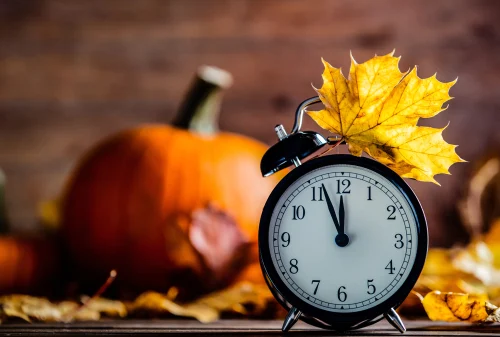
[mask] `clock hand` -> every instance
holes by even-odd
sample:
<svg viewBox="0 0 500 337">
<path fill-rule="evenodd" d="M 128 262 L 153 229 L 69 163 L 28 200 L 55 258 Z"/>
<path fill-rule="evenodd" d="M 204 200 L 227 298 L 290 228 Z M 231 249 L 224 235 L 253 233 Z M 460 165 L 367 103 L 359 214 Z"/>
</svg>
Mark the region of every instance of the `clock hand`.
<svg viewBox="0 0 500 337">
<path fill-rule="evenodd" d="M 341 194 L 340 198 L 339 213 L 339 215 L 340 229 L 342 233 L 345 233 L 345 213 L 343 200 L 343 196 Z"/>
<path fill-rule="evenodd" d="M 338 233 L 340 234 L 344 232 L 341 229 L 341 227 L 337 218 L 337 216 L 330 198 L 327 192 L 326 188 L 324 184 L 322 184 L 322 188 L 325 195 L 326 202 L 328 207 L 328 209 L 332 218 Z"/>
<path fill-rule="evenodd" d="M 349 242 L 349 238 L 344 232 L 344 219 L 345 215 L 342 195 L 340 201 L 339 213 L 340 217 L 340 224 L 337 217 L 332 203 L 327 192 L 326 188 L 323 183 L 322 186 L 325 197 L 329 211 L 334 223 L 338 233 L 335 238 L 335 242 L 339 247 L 343 247 L 347 246 Z"/>
</svg>

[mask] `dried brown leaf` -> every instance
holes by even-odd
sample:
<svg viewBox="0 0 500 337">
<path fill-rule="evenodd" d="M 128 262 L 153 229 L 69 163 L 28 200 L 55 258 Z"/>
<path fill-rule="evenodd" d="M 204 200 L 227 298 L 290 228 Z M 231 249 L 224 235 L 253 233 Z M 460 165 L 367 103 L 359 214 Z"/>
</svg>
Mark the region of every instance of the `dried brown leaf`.
<svg viewBox="0 0 500 337">
<path fill-rule="evenodd" d="M 125 306 L 122 302 L 110 300 L 102 298 L 94 298 L 85 307 L 81 307 L 81 304 L 73 301 L 64 301 L 56 303 L 52 303 L 48 299 L 23 295 L 9 295 L 0 297 L 0 311 L 3 317 L 10 318 L 16 317 L 29 322 L 33 321 L 52 322 L 87 321 L 93 321 L 101 319 L 101 314 L 111 317 L 125 317 L 127 313 Z"/>
<path fill-rule="evenodd" d="M 484 162 L 476 171 L 468 183 L 466 196 L 463 200 L 459 202 L 458 207 L 462 222 L 472 238 L 478 238 L 484 231 L 486 226 L 491 220 L 491 211 L 495 212 L 495 207 L 497 214 L 500 200 L 498 196 L 495 200 L 491 200 L 486 207 L 490 209 L 484 209 L 483 202 L 488 190 L 496 185 L 500 186 L 500 158 L 494 157 Z"/>
<path fill-rule="evenodd" d="M 169 299 L 165 295 L 154 292 L 148 292 L 141 295 L 137 298 L 133 305 L 133 309 L 137 312 L 162 313 L 169 313 L 177 316 L 192 317 L 203 323 L 212 322 L 218 319 L 223 312 L 229 312 L 248 313 L 244 305 L 253 305 L 253 312 L 263 311 L 272 297 L 267 287 L 263 285 L 254 285 L 246 282 L 242 282 L 224 290 L 210 294 L 190 303 L 182 304 L 176 303 Z"/>
<path fill-rule="evenodd" d="M 213 205 L 209 204 L 206 208 L 197 210 L 192 214 L 191 225 L 189 229 L 189 238 L 193 246 L 203 258 L 204 263 L 215 282 L 221 284 L 226 284 L 235 277 L 248 262 L 250 254 L 251 245 L 248 239 L 236 223 L 235 219 Z"/>
<path fill-rule="evenodd" d="M 108 317 L 119 318 L 123 318 L 127 316 L 127 310 L 125 305 L 122 301 L 112 300 L 100 297 L 91 299 L 87 297 L 86 298 L 82 298 L 82 302 L 85 303 L 90 300 L 86 306 L 89 310 L 98 312 L 103 315 Z"/>
<path fill-rule="evenodd" d="M 16 317 L 29 322 L 32 320 L 49 321 L 49 322 L 60 321 L 62 318 L 62 313 L 58 307 L 45 298 L 39 298 L 23 295 L 10 295 L 8 296 L 4 296 L 0 298 L 0 304 L 2 307 L 3 315 L 10 317 Z"/>
</svg>

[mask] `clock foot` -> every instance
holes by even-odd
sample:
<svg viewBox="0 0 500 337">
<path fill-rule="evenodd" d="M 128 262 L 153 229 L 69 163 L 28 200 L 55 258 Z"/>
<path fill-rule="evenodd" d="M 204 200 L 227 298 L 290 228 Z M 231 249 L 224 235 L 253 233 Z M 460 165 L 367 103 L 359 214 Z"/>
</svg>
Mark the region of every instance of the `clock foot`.
<svg viewBox="0 0 500 337">
<path fill-rule="evenodd" d="M 284 321 L 282 329 L 283 332 L 287 332 L 297 321 L 301 315 L 302 314 L 297 308 L 293 307 L 292 307 L 288 313 Z"/>
<path fill-rule="evenodd" d="M 394 309 L 392 307 L 388 312 L 383 315 L 386 319 L 391 325 L 402 333 L 403 333 L 407 330 L 406 329 L 401 319 Z"/>
</svg>

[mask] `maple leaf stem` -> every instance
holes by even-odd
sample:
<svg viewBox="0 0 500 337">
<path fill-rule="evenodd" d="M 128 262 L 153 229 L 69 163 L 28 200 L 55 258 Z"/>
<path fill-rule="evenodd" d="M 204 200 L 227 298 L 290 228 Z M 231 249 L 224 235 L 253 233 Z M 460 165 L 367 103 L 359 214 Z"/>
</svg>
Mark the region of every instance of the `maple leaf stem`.
<svg viewBox="0 0 500 337">
<path fill-rule="evenodd" d="M 345 144 L 346 144 L 344 136 L 339 139 L 331 139 L 334 137 L 328 137 L 328 144 L 332 146 L 331 147 L 330 150 L 334 149 L 340 145 Z"/>
<path fill-rule="evenodd" d="M 422 302 L 424 298 L 420 293 L 414 290 L 413 289 L 410 293 L 414 295 L 419 298 L 420 301 Z"/>
<path fill-rule="evenodd" d="M 320 154 L 321 155 L 323 155 L 338 147 L 339 145 L 346 144 L 344 137 L 343 137 L 339 139 L 331 139 L 334 137 L 328 137 L 327 140 L 328 140 L 328 144 L 331 145 L 327 150 Z"/>
</svg>

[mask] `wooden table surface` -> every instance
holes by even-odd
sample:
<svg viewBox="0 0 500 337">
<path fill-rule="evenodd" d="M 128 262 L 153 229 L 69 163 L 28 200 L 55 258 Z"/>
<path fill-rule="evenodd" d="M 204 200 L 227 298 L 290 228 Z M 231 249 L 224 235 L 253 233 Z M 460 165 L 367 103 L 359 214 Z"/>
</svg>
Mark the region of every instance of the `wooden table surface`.
<svg viewBox="0 0 500 337">
<path fill-rule="evenodd" d="M 280 335 L 300 336 L 304 335 L 317 336 L 333 336 L 342 335 L 365 336 L 400 336 L 401 334 L 384 321 L 370 327 L 355 331 L 344 333 L 333 332 L 315 328 L 301 322 L 297 323 L 291 331 L 285 334 L 280 331 L 282 321 L 232 320 L 223 320 L 210 324 L 203 324 L 190 320 L 128 320 L 126 321 L 106 321 L 64 324 L 8 324 L 0 325 L 0 336 L 22 336 L 26 335 L 41 336 L 80 336 L 84 335 L 103 336 L 148 335 L 184 335 L 188 336 L 207 335 L 232 335 L 239 334 L 247 336 Z M 500 324 L 485 325 L 481 326 L 449 323 L 439 323 L 427 321 L 405 321 L 407 329 L 406 336 L 500 336 Z"/>
</svg>

